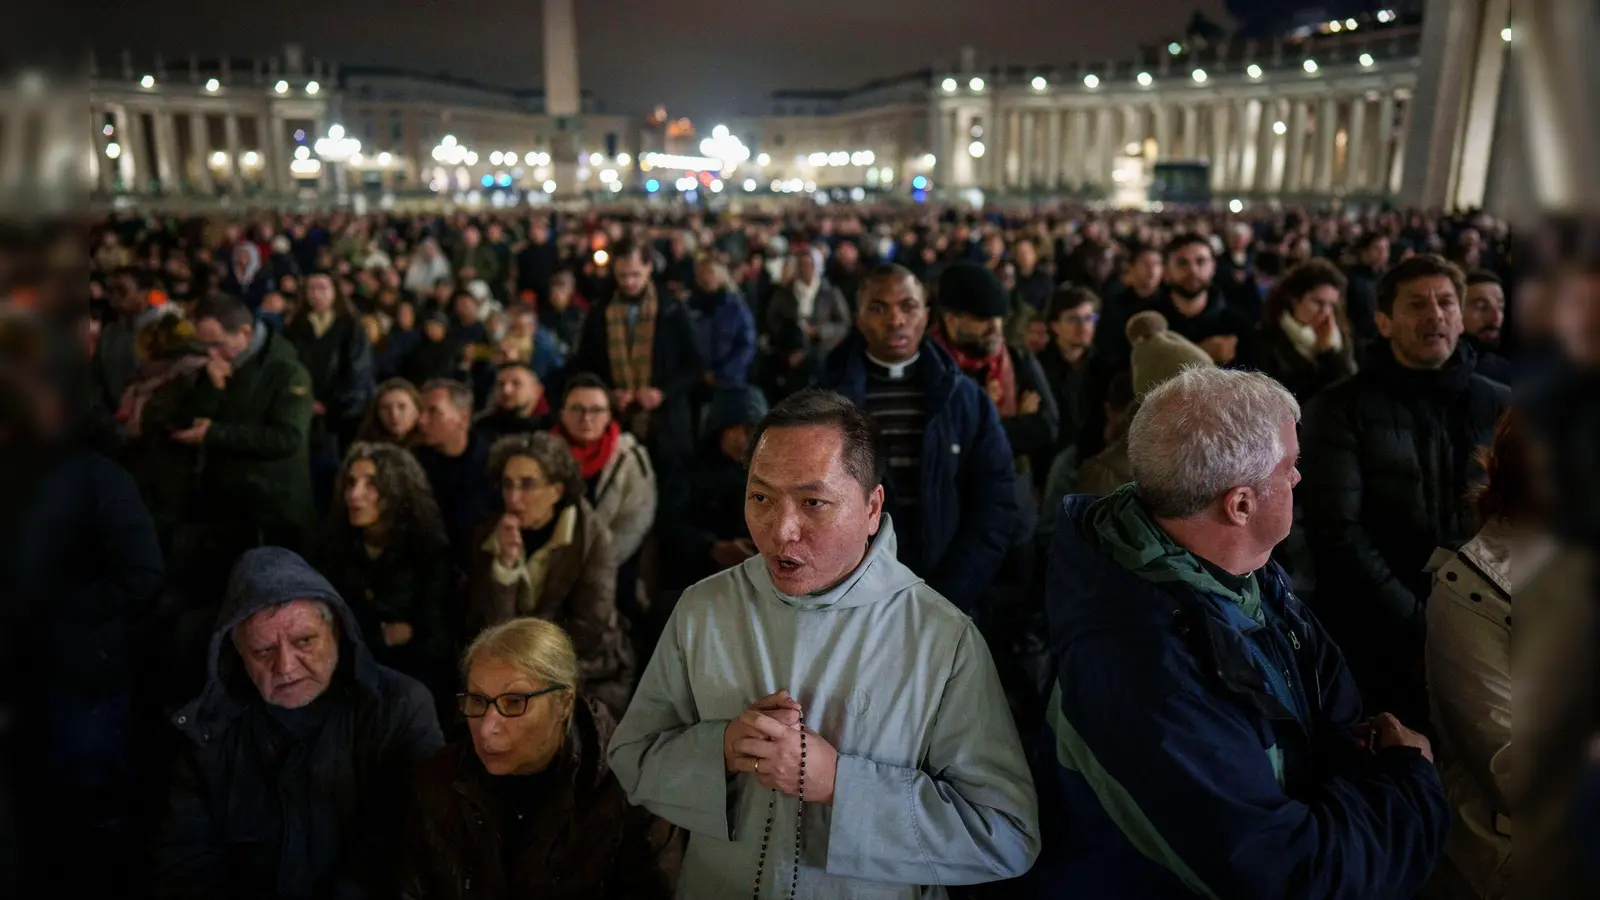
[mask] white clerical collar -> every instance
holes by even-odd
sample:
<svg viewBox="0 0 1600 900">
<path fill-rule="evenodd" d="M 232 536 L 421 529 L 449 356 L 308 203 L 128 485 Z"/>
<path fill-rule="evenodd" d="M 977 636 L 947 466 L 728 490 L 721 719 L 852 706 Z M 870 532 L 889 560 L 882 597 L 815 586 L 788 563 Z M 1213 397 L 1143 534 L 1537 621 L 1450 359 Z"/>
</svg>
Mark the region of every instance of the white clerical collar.
<svg viewBox="0 0 1600 900">
<path fill-rule="evenodd" d="M 890 363 L 877 359 L 869 352 L 865 354 L 868 360 L 874 364 L 887 370 L 889 379 L 896 380 L 904 378 L 906 374 L 906 370 L 920 358 L 920 350 L 910 358 L 900 363 Z"/>
</svg>

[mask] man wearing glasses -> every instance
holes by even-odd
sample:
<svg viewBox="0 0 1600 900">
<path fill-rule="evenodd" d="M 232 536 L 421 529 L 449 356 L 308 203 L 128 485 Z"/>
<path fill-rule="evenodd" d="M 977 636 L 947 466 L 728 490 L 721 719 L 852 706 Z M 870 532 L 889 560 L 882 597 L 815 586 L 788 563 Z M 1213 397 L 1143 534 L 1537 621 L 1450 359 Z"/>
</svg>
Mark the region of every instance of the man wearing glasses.
<svg viewBox="0 0 1600 900">
<path fill-rule="evenodd" d="M 1060 411 L 1061 425 L 1057 450 L 1076 447 L 1079 463 L 1104 448 L 1105 398 L 1115 368 L 1095 343 L 1103 301 L 1088 288 L 1063 285 L 1056 290 L 1047 308 L 1046 318 L 1052 339 L 1037 357 Z"/>
<path fill-rule="evenodd" d="M 179 710 L 172 720 L 185 739 L 156 856 L 157 896 L 165 898 L 395 896 L 389 882 L 396 831 L 414 772 L 443 742 L 431 696 L 419 682 L 377 663 L 363 643 L 355 618 L 333 586 L 298 555 L 282 548 L 264 546 L 245 553 L 234 567 L 210 645 L 209 680 L 199 696 Z"/>
</svg>

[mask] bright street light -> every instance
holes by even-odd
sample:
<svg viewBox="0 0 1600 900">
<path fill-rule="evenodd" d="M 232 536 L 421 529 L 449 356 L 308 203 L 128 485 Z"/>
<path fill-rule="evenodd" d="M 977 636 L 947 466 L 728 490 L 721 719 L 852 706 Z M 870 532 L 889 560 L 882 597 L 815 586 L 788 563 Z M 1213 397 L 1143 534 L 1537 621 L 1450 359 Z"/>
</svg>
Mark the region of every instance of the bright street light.
<svg viewBox="0 0 1600 900">
<path fill-rule="evenodd" d="M 1236 198 L 1229 201 L 1229 207 L 1230 211 L 1236 214 L 1241 213 L 1244 208 L 1243 202 L 1239 199 Z"/>
<path fill-rule="evenodd" d="M 245 152 L 242 156 L 242 161 L 244 165 L 253 167 L 259 164 L 260 160 L 260 154 L 256 151 L 252 150 Z"/>
<path fill-rule="evenodd" d="M 546 180 L 542 185 L 543 192 L 547 194 L 553 194 L 557 189 L 557 185 L 555 181 L 551 180 Z"/>
<path fill-rule="evenodd" d="M 1046 89 L 1048 84 L 1047 79 L 1041 75 L 1037 75 L 1032 78 L 1031 84 L 1034 91 L 1042 91 Z"/>
<path fill-rule="evenodd" d="M 1369 53 L 1363 52 L 1358 59 L 1360 65 L 1363 67 L 1372 67 L 1375 63 L 1373 56 Z"/>
<path fill-rule="evenodd" d="M 756 161 L 757 167 L 765 167 L 771 163 L 771 158 L 769 154 L 765 153 L 757 154 Z"/>
<path fill-rule="evenodd" d="M 121 146 L 116 142 L 108 142 L 104 151 L 106 156 L 110 159 L 114 160 L 119 158 L 121 154 Z"/>
<path fill-rule="evenodd" d="M 1203 83 L 1207 80 L 1208 76 L 1204 69 L 1197 68 L 1192 71 L 1192 79 L 1197 83 Z"/>
<path fill-rule="evenodd" d="M 628 166 L 632 160 L 630 155 L 624 151 L 617 154 L 615 160 L 617 165 L 622 166 Z"/>
<path fill-rule="evenodd" d="M 1153 76 L 1148 72 L 1140 72 L 1137 76 L 1137 81 L 1140 86 L 1145 87 L 1150 87 L 1153 83 Z"/>
<path fill-rule="evenodd" d="M 712 135 L 715 140 L 724 140 L 728 137 L 730 132 L 726 125 L 719 124 L 713 128 Z"/>
<path fill-rule="evenodd" d="M 309 95 L 316 95 L 320 90 L 320 84 L 316 81 L 309 81 L 305 87 L 305 92 Z"/>
<path fill-rule="evenodd" d="M 140 78 L 140 86 L 145 89 L 152 89 L 155 85 L 155 79 L 153 75 L 145 74 Z"/>
<path fill-rule="evenodd" d="M 1272 127 L 1275 134 L 1280 135 L 1286 134 L 1288 128 L 1285 122 L 1280 120 L 1274 122 Z"/>
<path fill-rule="evenodd" d="M 979 92 L 983 91 L 985 86 L 985 82 L 983 78 L 974 76 L 969 82 L 969 87 L 972 91 Z"/>
<path fill-rule="evenodd" d="M 971 156 L 975 158 L 982 158 L 986 149 L 983 141 L 974 141 L 969 144 L 968 150 Z"/>
<path fill-rule="evenodd" d="M 1513 38 L 1513 30 L 1509 25 L 1501 29 L 1500 34 L 1503 42 L 1511 42 Z"/>
<path fill-rule="evenodd" d="M 1092 89 L 1099 87 L 1100 80 L 1097 75 L 1093 73 L 1089 73 L 1084 76 L 1083 82 L 1086 87 Z"/>
<path fill-rule="evenodd" d="M 209 78 L 205 84 L 205 90 L 208 92 L 214 93 L 218 91 L 220 87 L 220 83 L 218 79 L 214 78 Z"/>
<path fill-rule="evenodd" d="M 1303 63 L 1303 69 L 1308 74 L 1314 74 L 1318 71 L 1319 67 L 1318 63 L 1313 59 L 1308 58 Z"/>
<path fill-rule="evenodd" d="M 275 84 L 274 89 L 276 93 L 282 95 L 287 93 L 289 89 L 288 81 L 280 79 Z"/>
<path fill-rule="evenodd" d="M 743 183 L 743 189 L 747 192 L 754 192 L 757 188 L 757 182 L 753 179 L 746 178 Z"/>
<path fill-rule="evenodd" d="M 210 162 L 213 167 L 221 167 L 226 165 L 228 158 L 226 152 L 219 150 L 213 152 L 210 157 Z"/>
<path fill-rule="evenodd" d="M 952 77 L 946 77 L 941 84 L 942 90 L 947 93 L 952 93 L 957 89 L 958 85 L 956 79 Z"/>
<path fill-rule="evenodd" d="M 589 165 L 597 167 L 603 163 L 604 159 L 602 154 L 598 152 L 594 152 L 589 155 L 588 159 Z"/>
<path fill-rule="evenodd" d="M 1252 63 L 1247 66 L 1246 73 L 1252 79 L 1260 79 L 1264 73 L 1262 69 L 1258 64 Z"/>
</svg>

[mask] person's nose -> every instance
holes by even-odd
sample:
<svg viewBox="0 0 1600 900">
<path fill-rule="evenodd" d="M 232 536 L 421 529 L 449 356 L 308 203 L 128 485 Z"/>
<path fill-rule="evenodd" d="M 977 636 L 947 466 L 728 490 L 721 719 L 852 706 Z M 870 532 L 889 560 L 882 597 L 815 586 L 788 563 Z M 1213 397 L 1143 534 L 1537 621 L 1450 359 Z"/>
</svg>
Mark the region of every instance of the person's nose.
<svg viewBox="0 0 1600 900">
<path fill-rule="evenodd" d="M 790 508 L 780 512 L 777 523 L 777 536 L 781 545 L 786 545 L 799 541 L 802 531 L 800 516 L 798 510 Z"/>
<path fill-rule="evenodd" d="M 1498 328 L 1503 324 L 1505 316 L 1504 309 L 1500 307 L 1491 307 L 1489 314 L 1489 321 L 1492 326 Z"/>
<path fill-rule="evenodd" d="M 273 675 L 282 676 L 295 671 L 298 667 L 298 659 L 292 648 L 286 641 L 277 646 L 273 661 Z"/>
</svg>

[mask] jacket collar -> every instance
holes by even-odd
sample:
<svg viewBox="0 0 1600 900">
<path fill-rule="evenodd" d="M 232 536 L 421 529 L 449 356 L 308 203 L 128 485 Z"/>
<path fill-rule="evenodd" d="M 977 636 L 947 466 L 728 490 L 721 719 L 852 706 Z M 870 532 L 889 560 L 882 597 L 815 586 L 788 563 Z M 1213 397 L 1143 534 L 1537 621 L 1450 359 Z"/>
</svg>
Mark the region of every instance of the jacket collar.
<svg viewBox="0 0 1600 900">
<path fill-rule="evenodd" d="M 923 390 L 929 399 L 928 409 L 936 415 L 965 376 L 958 368 L 953 358 L 933 340 L 925 336 L 919 345 L 917 369 Z M 827 357 L 825 368 L 829 383 L 854 394 L 854 399 L 859 400 L 865 393 L 868 363 L 865 340 L 859 332 L 854 331 Z"/>
</svg>

